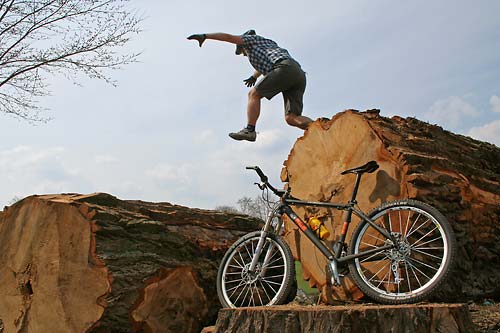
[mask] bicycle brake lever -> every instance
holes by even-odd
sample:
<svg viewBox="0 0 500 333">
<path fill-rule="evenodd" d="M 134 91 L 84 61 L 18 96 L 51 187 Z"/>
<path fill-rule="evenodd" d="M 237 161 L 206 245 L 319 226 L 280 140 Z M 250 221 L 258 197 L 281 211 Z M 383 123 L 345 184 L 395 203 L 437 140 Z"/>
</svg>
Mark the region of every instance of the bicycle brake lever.
<svg viewBox="0 0 500 333">
<path fill-rule="evenodd" d="M 264 190 L 265 188 L 265 184 L 255 182 L 254 184 L 258 186 L 260 190 Z"/>
</svg>

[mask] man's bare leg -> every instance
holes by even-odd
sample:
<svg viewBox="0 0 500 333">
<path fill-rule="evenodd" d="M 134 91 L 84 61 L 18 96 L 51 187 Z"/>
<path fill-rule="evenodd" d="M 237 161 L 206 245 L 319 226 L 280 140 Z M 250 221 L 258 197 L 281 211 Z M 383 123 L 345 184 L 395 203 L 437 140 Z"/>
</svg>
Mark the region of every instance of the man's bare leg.
<svg viewBox="0 0 500 333">
<path fill-rule="evenodd" d="M 262 96 L 260 96 L 255 88 L 251 88 L 248 95 L 247 116 L 247 127 L 238 132 L 229 134 L 230 137 L 236 140 L 256 141 L 256 134 L 255 129 L 257 121 L 260 115 L 260 110 L 261 100 Z"/>
<path fill-rule="evenodd" d="M 260 115 L 261 101 L 262 96 L 260 96 L 256 89 L 254 88 L 253 88 L 249 91 L 248 95 L 247 116 L 248 124 L 254 126 L 256 126 L 257 121 Z"/>
</svg>

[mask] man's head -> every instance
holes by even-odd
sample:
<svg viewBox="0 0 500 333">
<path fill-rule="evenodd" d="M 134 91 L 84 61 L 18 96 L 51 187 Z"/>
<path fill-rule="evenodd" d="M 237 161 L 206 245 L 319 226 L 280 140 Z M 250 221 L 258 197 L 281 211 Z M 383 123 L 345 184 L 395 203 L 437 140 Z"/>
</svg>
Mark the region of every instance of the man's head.
<svg viewBox="0 0 500 333">
<path fill-rule="evenodd" d="M 239 55 L 241 54 L 246 55 L 246 53 L 242 45 L 236 45 L 235 55 Z M 255 30 L 251 29 L 242 34 L 244 35 L 256 35 L 256 34 Z"/>
</svg>

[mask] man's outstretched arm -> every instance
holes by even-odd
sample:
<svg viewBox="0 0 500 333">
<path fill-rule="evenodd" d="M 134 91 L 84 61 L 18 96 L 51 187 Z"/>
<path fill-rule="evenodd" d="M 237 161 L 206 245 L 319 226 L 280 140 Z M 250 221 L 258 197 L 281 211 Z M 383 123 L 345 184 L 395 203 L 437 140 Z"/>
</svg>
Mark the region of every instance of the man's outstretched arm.
<svg viewBox="0 0 500 333">
<path fill-rule="evenodd" d="M 199 43 L 200 48 L 206 39 L 211 39 L 230 43 L 240 45 L 244 43 L 243 38 L 242 40 L 241 36 L 228 34 L 226 33 L 208 33 L 206 34 L 195 34 L 188 37 L 187 38 L 187 39 L 192 40 L 197 40 Z"/>
</svg>

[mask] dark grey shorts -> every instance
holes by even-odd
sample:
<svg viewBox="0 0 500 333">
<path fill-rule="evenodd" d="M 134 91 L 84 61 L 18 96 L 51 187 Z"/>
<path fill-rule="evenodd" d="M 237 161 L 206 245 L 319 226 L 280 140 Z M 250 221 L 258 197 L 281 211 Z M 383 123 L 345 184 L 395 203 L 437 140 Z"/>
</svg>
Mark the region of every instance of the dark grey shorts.
<svg viewBox="0 0 500 333">
<path fill-rule="evenodd" d="M 270 100 L 272 98 L 280 92 L 283 94 L 284 101 L 285 115 L 290 113 L 301 116 L 303 107 L 303 96 L 306 86 L 306 77 L 304 72 L 298 63 L 291 59 L 287 59 L 282 61 L 275 65 L 273 69 L 257 84 L 255 88 L 260 95 Z"/>
</svg>

